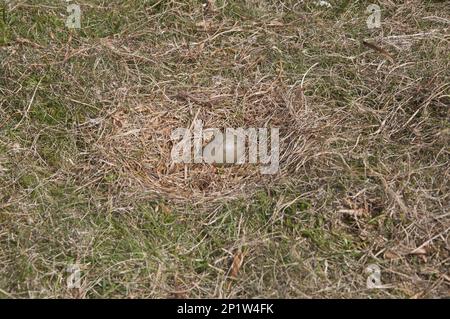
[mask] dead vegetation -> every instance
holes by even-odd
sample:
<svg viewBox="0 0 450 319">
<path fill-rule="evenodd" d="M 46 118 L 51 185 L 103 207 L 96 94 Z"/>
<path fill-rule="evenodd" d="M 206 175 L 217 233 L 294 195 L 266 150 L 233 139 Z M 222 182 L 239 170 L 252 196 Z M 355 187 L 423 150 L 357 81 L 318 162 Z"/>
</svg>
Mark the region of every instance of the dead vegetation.
<svg viewBox="0 0 450 319">
<path fill-rule="evenodd" d="M 64 26 L 65 4 L 42 1 L 19 1 L 2 16 L 0 46 L 0 273 L 0 294 L 9 297 L 309 297 L 395 297 L 423 298 L 448 296 L 449 278 L 449 63 L 449 11 L 444 1 L 377 1 L 382 9 L 382 29 L 367 29 L 366 1 L 330 1 L 332 8 L 316 6 L 314 1 L 79 1 L 83 11 L 83 28 L 69 31 Z M 175 128 L 190 127 L 195 119 L 201 119 L 206 127 L 280 127 L 280 174 L 261 176 L 257 165 L 229 166 L 172 164 L 170 134 Z M 83 286 L 75 291 L 67 289 L 65 268 L 72 263 L 83 264 Z M 365 268 L 372 263 L 381 267 L 384 289 L 367 289 Z"/>
</svg>

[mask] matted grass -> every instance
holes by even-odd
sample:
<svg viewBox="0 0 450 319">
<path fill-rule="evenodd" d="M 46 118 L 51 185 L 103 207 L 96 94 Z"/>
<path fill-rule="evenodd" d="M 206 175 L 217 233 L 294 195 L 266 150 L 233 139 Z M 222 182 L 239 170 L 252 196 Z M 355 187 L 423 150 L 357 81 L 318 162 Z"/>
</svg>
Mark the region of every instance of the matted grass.
<svg viewBox="0 0 450 319">
<path fill-rule="evenodd" d="M 66 3 L 43 1 L 12 1 L 2 7 L 0 35 L 0 295 L 4 297 L 65 297 L 88 298 L 191 297 L 346 298 L 363 297 L 424 298 L 449 296 L 449 112 L 450 100 L 449 9 L 446 1 L 377 1 L 382 9 L 382 29 L 367 29 L 366 1 L 330 1 L 331 9 L 311 1 L 216 1 L 205 4 L 201 1 L 78 1 L 83 12 L 81 30 L 65 29 Z M 273 176 L 261 176 L 258 166 L 171 165 L 170 156 L 172 129 L 190 126 L 195 118 L 202 120 L 205 127 L 280 127 L 280 172 Z M 82 266 L 82 288 L 67 289 L 67 266 L 76 263 Z M 367 289 L 367 266 L 378 264 L 385 289 Z"/>
</svg>

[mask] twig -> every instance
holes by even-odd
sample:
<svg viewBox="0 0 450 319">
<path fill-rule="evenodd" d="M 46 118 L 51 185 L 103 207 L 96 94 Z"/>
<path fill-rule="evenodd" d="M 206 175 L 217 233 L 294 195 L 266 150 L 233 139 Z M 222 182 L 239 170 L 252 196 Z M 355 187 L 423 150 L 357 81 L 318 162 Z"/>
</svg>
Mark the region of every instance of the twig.
<svg viewBox="0 0 450 319">
<path fill-rule="evenodd" d="M 35 88 L 32 96 L 28 104 L 27 108 L 26 108 L 22 117 L 18 124 L 13 128 L 16 129 L 20 126 L 20 125 L 24 119 L 28 117 L 28 114 L 34 101 L 37 91 L 41 82 L 44 77 L 45 76 L 42 76 L 37 84 Z"/>
<path fill-rule="evenodd" d="M 386 50 L 374 44 L 363 40 L 362 43 L 362 44 L 371 49 L 377 52 L 392 62 L 394 62 L 394 59 L 392 55 Z"/>
</svg>

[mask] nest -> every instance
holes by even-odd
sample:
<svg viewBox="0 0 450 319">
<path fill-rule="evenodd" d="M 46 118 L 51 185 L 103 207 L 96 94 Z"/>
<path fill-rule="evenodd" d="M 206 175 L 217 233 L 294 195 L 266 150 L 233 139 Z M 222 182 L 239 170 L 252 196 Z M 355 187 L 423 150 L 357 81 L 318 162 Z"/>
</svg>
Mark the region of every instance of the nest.
<svg viewBox="0 0 450 319">
<path fill-rule="evenodd" d="M 283 87 L 275 81 L 246 87 L 231 87 L 218 93 L 217 87 L 187 92 L 180 90 L 172 94 L 157 92 L 145 101 L 133 102 L 131 106 L 118 108 L 109 118 L 107 132 L 103 130 L 95 146 L 96 156 L 114 170 L 127 185 L 139 186 L 144 193 L 157 195 L 168 200 L 181 203 L 209 203 L 251 194 L 264 185 L 272 185 L 278 183 L 300 168 L 305 161 L 314 143 L 307 143 L 316 130 L 317 119 L 312 118 L 314 113 L 307 110 L 302 90 L 299 86 Z M 279 170 L 276 174 L 270 175 L 261 174 L 261 164 L 196 164 L 174 163 L 171 157 L 171 152 L 174 142 L 171 138 L 172 132 L 178 128 L 192 128 L 193 120 L 202 120 L 204 129 L 217 128 L 223 131 L 227 128 L 268 128 L 279 128 L 280 149 Z"/>
</svg>

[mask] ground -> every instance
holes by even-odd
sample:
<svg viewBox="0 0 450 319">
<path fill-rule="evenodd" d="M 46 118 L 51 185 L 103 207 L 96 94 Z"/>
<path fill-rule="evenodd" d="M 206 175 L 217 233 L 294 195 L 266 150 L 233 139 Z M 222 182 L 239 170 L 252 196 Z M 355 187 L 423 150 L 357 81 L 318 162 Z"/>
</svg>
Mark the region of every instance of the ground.
<svg viewBox="0 0 450 319">
<path fill-rule="evenodd" d="M 368 28 L 368 1 L 329 1 L 330 7 L 313 1 L 240 1 L 74 0 L 81 8 L 81 29 L 66 28 L 67 2 L 51 0 L 8 1 L 1 3 L 0 34 L 0 293 L 3 298 L 247 298 L 420 298 L 449 297 L 449 220 L 450 10 L 448 1 L 372 1 L 381 7 L 381 27 Z M 274 175 L 261 175 L 255 165 L 223 166 L 200 164 L 172 164 L 168 155 L 171 147 L 170 132 L 177 127 L 189 127 L 197 117 L 209 127 L 280 127 L 280 171 Z M 70 287 L 73 266 L 80 268 L 80 286 Z M 377 276 L 379 270 L 381 288 L 375 289 L 366 283 Z"/>
</svg>

